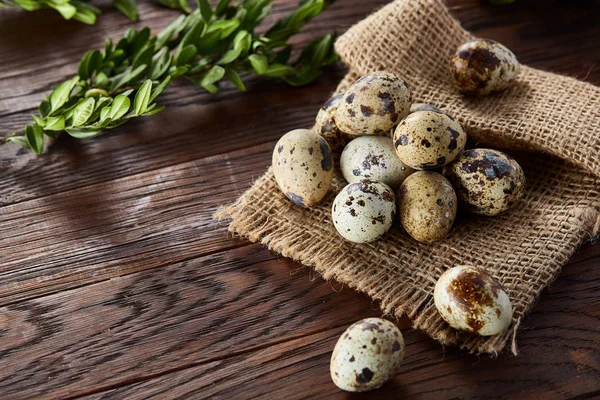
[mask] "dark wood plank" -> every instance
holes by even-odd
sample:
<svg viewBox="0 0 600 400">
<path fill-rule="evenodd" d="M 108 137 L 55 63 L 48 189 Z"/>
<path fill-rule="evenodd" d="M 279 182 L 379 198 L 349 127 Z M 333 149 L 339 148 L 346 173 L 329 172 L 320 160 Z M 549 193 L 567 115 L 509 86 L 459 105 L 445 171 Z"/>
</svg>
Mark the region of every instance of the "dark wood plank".
<svg viewBox="0 0 600 400">
<path fill-rule="evenodd" d="M 311 280 L 309 268 L 300 268 L 289 260 L 279 260 L 259 245 L 252 245 L 172 264 L 162 269 L 141 272 L 30 301 L 20 302 L 0 309 L 0 337 L 2 344 L 0 355 L 0 393 L 12 398 L 72 396 L 133 381 L 150 378 L 166 372 L 284 342 L 313 333 L 351 324 L 355 319 L 378 314 L 368 299 L 349 290 L 339 291 L 341 285 Z"/>
<path fill-rule="evenodd" d="M 26 334 L 7 325 L 3 339 L 14 347 L 0 357 L 0 390 L 7 395 L 55 397 L 73 396 L 99 391 L 93 398 L 143 398 L 150 396 L 173 398 L 184 396 L 230 398 L 248 398 L 266 395 L 289 398 L 344 396 L 329 380 L 328 361 L 337 337 L 352 320 L 378 313 L 366 297 L 347 289 L 337 293 L 323 280 L 310 282 L 307 268 L 298 269 L 288 260 L 278 261 L 254 245 L 153 271 L 147 271 L 4 308 L 0 312 L 10 321 L 24 321 L 28 327 Z M 444 349 L 421 333 L 409 330 L 407 319 L 401 321 L 407 343 L 407 356 L 399 376 L 391 383 L 376 393 L 377 397 L 396 396 L 426 398 L 522 398 L 565 399 L 597 393 L 600 359 L 597 327 L 600 322 L 600 300 L 596 295 L 600 272 L 595 266 L 599 248 L 586 245 L 560 279 L 547 291 L 533 312 L 524 322 L 519 357 L 502 355 L 497 359 L 467 355 L 455 349 Z M 577 305 L 565 307 L 565 301 L 577 298 Z"/>
<path fill-rule="evenodd" d="M 212 216 L 218 207 L 243 192 L 258 175 L 255 171 L 261 171 L 269 165 L 272 143 L 248 147 L 244 150 L 210 157 L 57 194 L 4 207 L 0 216 L 0 247 L 4 248 L 0 256 L 0 305 L 66 289 L 88 283 L 195 257 L 231 246 L 227 237 L 225 226 L 212 221 Z"/>
</svg>

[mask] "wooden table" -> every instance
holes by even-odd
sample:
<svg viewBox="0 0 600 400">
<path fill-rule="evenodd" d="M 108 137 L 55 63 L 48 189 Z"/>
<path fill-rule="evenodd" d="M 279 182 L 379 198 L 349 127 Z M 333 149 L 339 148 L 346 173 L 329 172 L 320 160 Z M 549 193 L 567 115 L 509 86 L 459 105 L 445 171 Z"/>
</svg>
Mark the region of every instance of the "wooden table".
<svg viewBox="0 0 600 400">
<path fill-rule="evenodd" d="M 262 247 L 228 237 L 226 227 L 210 219 L 219 205 L 235 200 L 268 165 L 275 140 L 289 129 L 309 126 L 317 110 L 344 74 L 342 67 L 331 69 L 312 85 L 298 90 L 268 79 L 250 78 L 247 93 L 240 94 L 230 85 L 214 97 L 184 81 L 173 86 L 161 99 L 168 109 L 153 117 L 133 122 L 88 142 L 61 137 L 48 154 L 37 157 L 10 144 L 0 149 L 0 398 L 60 398 L 86 396 L 90 398 L 191 397 L 251 398 L 347 397 L 329 380 L 329 357 L 337 337 L 348 325 L 361 318 L 380 314 L 375 303 L 335 282 L 322 282 L 308 269 L 271 253 Z M 375 395 L 417 398 L 509 398 L 582 399 L 600 396 L 600 246 L 583 245 L 523 323 L 518 340 L 521 356 L 476 357 L 440 345 L 402 321 L 408 351 L 401 374 Z M 102 46 L 104 36 L 118 38 L 130 23 L 106 4 L 96 27 L 64 21 L 52 12 L 0 11 L 0 130 L 3 134 L 25 125 L 44 94 L 60 81 L 75 74 L 77 63 L 84 50 Z M 519 0 L 511 6 L 492 6 L 481 0 L 448 1 L 453 13 L 471 32 L 504 42 L 524 63 L 600 84 L 600 3 L 536 0 Z M 333 28 L 342 31 L 386 2 L 341 0 L 308 26 L 302 42 Z M 140 5 L 142 22 L 158 30 L 177 14 L 145 1 Z M 294 0 L 284 0 L 275 5 L 277 13 L 291 9 Z"/>
</svg>

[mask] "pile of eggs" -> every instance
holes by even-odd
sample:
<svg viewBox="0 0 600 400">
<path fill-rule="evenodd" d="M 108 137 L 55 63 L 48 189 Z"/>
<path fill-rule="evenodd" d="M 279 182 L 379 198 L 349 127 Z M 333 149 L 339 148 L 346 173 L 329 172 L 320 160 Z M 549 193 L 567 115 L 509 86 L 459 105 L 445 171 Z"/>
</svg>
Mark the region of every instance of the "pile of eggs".
<svg viewBox="0 0 600 400">
<path fill-rule="evenodd" d="M 331 210 L 333 225 L 341 237 L 353 243 L 370 243 L 382 237 L 397 220 L 406 233 L 419 242 L 430 243 L 442 240 L 450 233 L 459 207 L 475 214 L 495 216 L 511 208 L 523 196 L 525 176 L 519 164 L 509 155 L 497 150 L 485 148 L 465 149 L 467 138 L 465 130 L 452 116 L 432 105 L 412 102 L 411 90 L 403 78 L 387 71 L 379 71 L 361 77 L 344 92 L 329 99 L 319 112 L 313 130 L 299 129 L 287 133 L 277 143 L 272 156 L 272 168 L 277 184 L 289 200 L 301 207 L 311 207 L 322 201 L 331 187 L 334 171 L 334 154 L 341 154 L 339 161 L 342 174 L 348 183 L 334 198 Z M 434 302 L 442 318 L 453 328 L 482 336 L 496 335 L 509 327 L 512 320 L 512 307 L 508 296 L 500 284 L 481 268 L 470 266 L 455 266 L 442 274 L 435 287 Z M 343 390 L 360 391 L 376 388 L 393 376 L 402 358 L 404 344 L 399 330 L 387 320 L 367 319 L 352 325 L 337 343 L 331 361 L 332 380 Z M 472 95 L 486 95 L 507 88 L 518 74 L 520 67 L 513 53 L 501 44 L 490 40 L 476 39 L 460 45 L 451 61 L 450 70 L 454 83 L 461 92 Z"/>
</svg>

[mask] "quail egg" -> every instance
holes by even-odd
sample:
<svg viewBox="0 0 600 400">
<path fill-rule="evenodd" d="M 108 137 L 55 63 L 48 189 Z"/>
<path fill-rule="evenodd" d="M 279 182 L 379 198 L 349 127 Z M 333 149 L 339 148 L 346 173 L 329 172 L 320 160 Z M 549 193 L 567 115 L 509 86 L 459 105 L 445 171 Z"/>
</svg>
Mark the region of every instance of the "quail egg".
<svg viewBox="0 0 600 400">
<path fill-rule="evenodd" d="M 471 266 L 455 266 L 442 274 L 436 284 L 434 291 L 434 301 L 437 309 L 444 320 L 453 328 L 483 336 L 495 335 L 505 330 L 511 324 L 513 312 L 510 300 L 503 288 L 490 274 L 486 273 L 483 269 Z"/>
<path fill-rule="evenodd" d="M 405 118 L 397 127 L 394 134 L 394 144 L 398 157 L 407 165 L 415 169 L 428 170 L 439 168 L 453 161 L 463 150 L 467 140 L 467 136 L 460 125 L 446 114 L 432 111 L 417 111 Z"/>
<path fill-rule="evenodd" d="M 353 392 L 362 392 L 379 388 L 397 374 L 404 354 L 405 345 L 402 334 L 398 328 L 391 322 L 380 318 L 367 318 L 353 324 L 341 335 L 336 344 L 330 362 L 330 371 L 332 379 L 336 386 L 343 390 Z"/>
<path fill-rule="evenodd" d="M 412 168 L 405 166 L 397 156 L 394 148 L 392 139 L 388 137 L 378 136 L 363 136 L 355 139 L 347 145 L 341 155 L 340 162 L 341 171 L 345 179 L 350 183 L 357 182 L 364 179 L 385 183 L 393 189 L 397 189 L 405 178 L 414 171 Z"/>
<path fill-rule="evenodd" d="M 513 53 L 503 45 L 495 41 L 487 39 L 473 39 L 461 45 L 457 50 L 451 61 L 450 70 L 455 84 L 459 90 L 467 94 L 484 95 L 506 89 L 520 72 L 520 65 Z"/>
<path fill-rule="evenodd" d="M 457 207 L 457 200 L 455 192 L 448 180 L 436 172 L 424 171 L 418 171 L 408 177 L 401 186 L 398 193 L 399 212 L 401 224 L 409 235 L 419 242 L 429 243 L 443 239 L 450 231 L 456 215 Z"/>
<path fill-rule="evenodd" d="M 297 129 L 289 132 L 280 138 L 275 147 L 272 158 L 272 168 L 277 184 L 282 191 L 291 201 L 300 206 L 307 207 L 314 205 L 321 201 L 331 186 L 333 174 L 333 157 L 328 144 L 323 138 L 311 130 Z"/>
<path fill-rule="evenodd" d="M 342 151 L 347 143 L 355 137 L 339 130 L 335 121 L 335 114 L 340 102 L 344 95 L 345 94 L 341 93 L 332 97 L 322 106 L 317 115 L 314 129 L 319 134 L 328 142 L 332 151 L 338 153 Z"/>
<path fill-rule="evenodd" d="M 500 151 L 488 149 L 472 149 L 466 151 L 452 163 L 444 167 L 443 173 L 455 188 L 459 200 L 470 211 L 474 213 L 491 216 L 499 214 L 507 210 L 522 197 L 525 185 L 525 177 L 522 168 L 512 157 Z"/>
<path fill-rule="evenodd" d="M 362 77 L 349 87 L 337 109 L 335 120 L 339 129 L 343 132 L 353 135 L 388 135 L 391 129 L 401 121 L 409 112 L 411 101 L 411 92 L 403 78 L 388 72 L 380 71 Z"/>
<path fill-rule="evenodd" d="M 383 183 L 372 181 L 365 180 L 349 184 L 338 193 L 332 205 L 332 217 L 334 225 L 339 234 L 347 240 L 356 243 L 365 243 L 375 241 L 388 231 L 392 224 L 396 214 L 395 197 L 390 187 Z"/>
<path fill-rule="evenodd" d="M 419 111 L 431 111 L 440 113 L 444 113 L 441 109 L 437 107 L 430 104 L 424 103 L 413 103 L 410 108 L 410 113 L 413 113 Z"/>
</svg>

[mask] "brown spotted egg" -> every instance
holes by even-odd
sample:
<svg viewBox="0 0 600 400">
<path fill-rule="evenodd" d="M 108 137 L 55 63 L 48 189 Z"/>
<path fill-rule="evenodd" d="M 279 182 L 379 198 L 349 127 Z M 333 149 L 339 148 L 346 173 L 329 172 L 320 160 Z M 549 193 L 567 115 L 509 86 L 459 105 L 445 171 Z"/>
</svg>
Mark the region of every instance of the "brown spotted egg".
<svg viewBox="0 0 600 400">
<path fill-rule="evenodd" d="M 455 84 L 459 90 L 467 94 L 484 95 L 506 89 L 520 72 L 520 65 L 515 56 L 510 50 L 498 42 L 487 39 L 473 39 L 461 45 L 457 50 L 451 61 L 450 70 Z"/>
<path fill-rule="evenodd" d="M 391 322 L 381 318 L 367 318 L 355 323 L 348 328 L 337 341 L 330 362 L 330 371 L 332 379 L 336 386 L 343 390 L 353 392 L 362 392 L 379 388 L 397 374 L 403 358 L 405 345 L 402 334 L 398 328 Z"/>
<path fill-rule="evenodd" d="M 437 309 L 444 320 L 453 328 L 483 336 L 495 335 L 505 330 L 511 324 L 513 312 L 510 300 L 504 289 L 490 274 L 486 273 L 483 269 L 471 266 L 455 266 L 442 274 L 436 284 L 434 292 L 434 301 Z"/>
<path fill-rule="evenodd" d="M 321 201 L 328 191 L 331 185 L 333 174 L 333 157 L 328 144 L 323 138 L 311 130 L 297 129 L 289 132 L 280 138 L 275 147 L 272 158 L 272 169 L 278 186 L 289 199 L 296 204 L 305 207 L 314 205 Z"/>
<path fill-rule="evenodd" d="M 347 134 L 339 130 L 335 121 L 335 115 L 340 102 L 345 94 L 341 93 L 332 97 L 322 106 L 317 115 L 314 129 L 319 134 L 328 142 L 332 151 L 338 153 L 342 151 L 348 142 L 352 140 L 355 137 Z"/>
<path fill-rule="evenodd" d="M 410 113 L 413 113 L 419 111 L 431 111 L 440 113 L 444 113 L 441 109 L 437 107 L 430 104 L 424 103 L 413 103 L 410 108 Z"/>
<path fill-rule="evenodd" d="M 454 160 L 463 150 L 467 140 L 467 136 L 460 124 L 446 114 L 432 111 L 419 111 L 412 113 L 399 124 L 394 133 L 394 144 L 398 157 L 407 165 L 415 169 L 428 170 L 439 168 Z"/>
<path fill-rule="evenodd" d="M 510 156 L 500 151 L 488 149 L 471 149 L 465 151 L 459 158 L 452 163 L 444 167 L 443 173 L 455 188 L 459 201 L 470 211 L 474 213 L 491 216 L 499 214 L 507 210 L 517 202 L 523 195 L 525 184 L 524 172 L 518 163 Z"/>
<path fill-rule="evenodd" d="M 349 184 L 338 193 L 332 205 L 332 217 L 334 226 L 340 235 L 347 240 L 356 243 L 368 243 L 376 240 L 388 231 L 392 224 L 396 214 L 395 196 L 391 188 L 384 183 L 364 180 L 359 182 Z"/>
<path fill-rule="evenodd" d="M 456 215 L 457 207 L 457 200 L 455 192 L 448 180 L 436 172 L 424 171 L 418 171 L 406 178 L 401 186 L 398 193 L 399 214 L 401 223 L 408 234 L 419 242 L 429 243 L 443 239 L 450 231 Z"/>
<path fill-rule="evenodd" d="M 397 189 L 407 176 L 414 172 L 412 168 L 405 166 L 397 156 L 391 138 L 382 136 L 363 136 L 355 139 L 347 145 L 341 155 L 340 162 L 341 171 L 345 179 L 350 183 L 357 182 L 364 179 L 381 182 L 385 183 L 393 189 Z"/>
<path fill-rule="evenodd" d="M 403 78 L 388 72 L 380 71 L 362 77 L 349 87 L 337 110 L 335 120 L 339 129 L 343 132 L 352 135 L 387 135 L 409 112 L 411 101 L 411 92 Z"/>
</svg>

